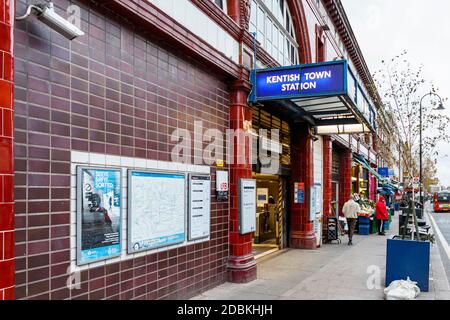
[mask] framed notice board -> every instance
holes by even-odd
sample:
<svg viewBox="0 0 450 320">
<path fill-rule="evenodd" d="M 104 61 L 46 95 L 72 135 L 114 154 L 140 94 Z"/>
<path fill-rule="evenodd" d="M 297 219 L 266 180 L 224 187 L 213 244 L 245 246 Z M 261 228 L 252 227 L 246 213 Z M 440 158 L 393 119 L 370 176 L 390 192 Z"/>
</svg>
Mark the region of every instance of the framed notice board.
<svg viewBox="0 0 450 320">
<path fill-rule="evenodd" d="M 189 240 L 193 240 L 207 237 L 210 235 L 211 197 L 211 177 L 208 175 L 189 174 L 189 227 L 188 234 Z"/>
<path fill-rule="evenodd" d="M 239 182 L 239 234 L 247 234 L 256 231 L 256 211 L 257 207 L 256 190 L 256 180 L 250 179 L 241 179 Z"/>
</svg>

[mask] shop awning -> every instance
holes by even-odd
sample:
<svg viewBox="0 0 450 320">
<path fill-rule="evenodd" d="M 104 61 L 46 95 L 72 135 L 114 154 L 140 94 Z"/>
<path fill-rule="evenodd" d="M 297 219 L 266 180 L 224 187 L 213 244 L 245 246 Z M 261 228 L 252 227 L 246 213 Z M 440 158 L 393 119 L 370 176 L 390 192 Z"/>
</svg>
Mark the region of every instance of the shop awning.
<svg viewBox="0 0 450 320">
<path fill-rule="evenodd" d="M 358 163 L 362 165 L 365 168 L 377 179 L 381 189 L 384 189 L 386 194 L 394 194 L 399 188 L 391 182 L 389 178 L 382 177 L 375 169 L 371 167 L 371 166 L 365 158 L 358 154 L 354 153 L 353 156 L 353 160 Z"/>
<path fill-rule="evenodd" d="M 348 66 L 347 60 L 267 69 L 254 70 L 251 77 L 253 89 L 249 99 L 252 104 L 269 104 L 271 109 L 276 108 L 285 108 L 296 111 L 293 121 L 306 121 L 317 128 L 317 134 L 340 134 L 363 133 L 374 131 L 376 114 L 363 88 L 359 83 Z"/>
<path fill-rule="evenodd" d="M 384 178 L 373 168 L 371 166 L 367 161 L 366 159 L 365 159 L 361 156 L 355 153 L 353 155 L 353 160 L 358 163 L 362 165 L 365 168 L 381 183 L 386 179 Z"/>
</svg>

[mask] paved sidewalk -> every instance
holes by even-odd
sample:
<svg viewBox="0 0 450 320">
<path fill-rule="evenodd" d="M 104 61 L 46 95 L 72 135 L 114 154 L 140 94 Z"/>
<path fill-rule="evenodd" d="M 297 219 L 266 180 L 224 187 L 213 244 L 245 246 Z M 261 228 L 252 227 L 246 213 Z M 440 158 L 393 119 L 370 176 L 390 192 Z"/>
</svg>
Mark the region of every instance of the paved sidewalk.
<svg viewBox="0 0 450 320">
<path fill-rule="evenodd" d="M 398 230 L 398 216 L 395 216 L 391 228 L 386 237 L 376 235 L 366 236 L 355 235 L 354 246 L 348 247 L 346 236 L 340 244 L 325 245 L 316 251 L 296 250 L 286 250 L 258 261 L 258 279 L 248 284 L 238 284 L 226 283 L 192 299 L 237 300 L 369 300 L 380 300 L 385 298 L 383 293 L 385 278 L 386 239 Z M 434 244 L 431 255 L 430 288 L 430 293 L 421 293 L 419 299 L 431 300 L 440 299 L 450 299 L 450 290 L 438 249 Z M 373 288 L 376 283 L 378 287 Z"/>
</svg>

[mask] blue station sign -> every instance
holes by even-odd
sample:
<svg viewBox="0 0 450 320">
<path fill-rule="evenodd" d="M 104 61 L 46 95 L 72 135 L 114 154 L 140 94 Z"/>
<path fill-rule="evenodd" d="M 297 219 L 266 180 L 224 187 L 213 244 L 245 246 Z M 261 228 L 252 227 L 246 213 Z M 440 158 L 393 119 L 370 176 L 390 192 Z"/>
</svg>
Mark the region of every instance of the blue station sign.
<svg viewBox="0 0 450 320">
<path fill-rule="evenodd" d="M 347 94 L 347 74 L 348 70 L 347 61 L 334 61 L 330 62 L 266 69 L 253 71 L 252 78 L 253 85 L 253 90 L 250 98 L 251 102 L 274 100 L 337 95 L 342 95 Z"/>
</svg>

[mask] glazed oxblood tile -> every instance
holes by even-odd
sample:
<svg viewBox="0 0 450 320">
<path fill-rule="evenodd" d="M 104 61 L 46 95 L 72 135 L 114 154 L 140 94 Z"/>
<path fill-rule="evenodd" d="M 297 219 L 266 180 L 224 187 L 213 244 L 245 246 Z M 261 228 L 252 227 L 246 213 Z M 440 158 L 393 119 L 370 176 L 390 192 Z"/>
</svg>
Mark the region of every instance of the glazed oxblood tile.
<svg viewBox="0 0 450 320">
<path fill-rule="evenodd" d="M 102 299 L 161 298 L 174 297 L 183 298 L 226 281 L 226 259 L 228 255 L 228 203 L 212 204 L 212 228 L 211 241 L 199 246 L 191 245 L 165 253 L 151 254 L 141 258 L 108 265 L 85 273 L 81 289 L 69 292 L 65 286 L 65 277 L 71 260 L 70 247 L 70 154 L 71 150 L 146 158 L 153 160 L 170 160 L 171 143 L 170 134 L 175 127 L 193 129 L 193 120 L 202 120 L 205 129 L 216 128 L 225 129 L 229 127 L 230 101 L 228 79 L 222 74 L 217 74 L 179 50 L 163 48 L 158 42 L 139 33 L 103 9 L 83 4 L 83 13 L 89 14 L 89 22 L 82 20 L 84 30 L 89 31 L 89 35 L 69 42 L 35 20 L 31 22 L 37 31 L 29 31 L 22 26 L 16 29 L 17 60 L 15 74 L 17 79 L 15 101 L 17 110 L 14 149 L 17 162 L 14 184 L 19 191 L 16 203 L 16 216 L 25 218 L 25 225 L 20 223 L 15 245 L 20 256 L 16 258 L 16 266 L 21 278 L 15 297 L 23 299 Z M 189 253 L 199 257 L 199 265 L 186 263 Z M 0 148 L 12 149 L 12 141 L 0 142 Z M 22 276 L 26 273 L 32 275 L 34 282 L 28 284 Z M 5 222 L 0 215 L 0 227 L 11 227 L 11 222 Z M 0 168 L 13 168 L 1 157 Z M 235 65 L 225 61 L 226 69 L 238 71 Z M 210 261 L 220 260 L 221 268 L 214 268 Z M 62 0 L 56 5 L 63 7 L 73 2 Z M 1 129 L 10 131 L 8 124 Z M 165 277 L 159 280 L 158 273 Z"/>
</svg>

